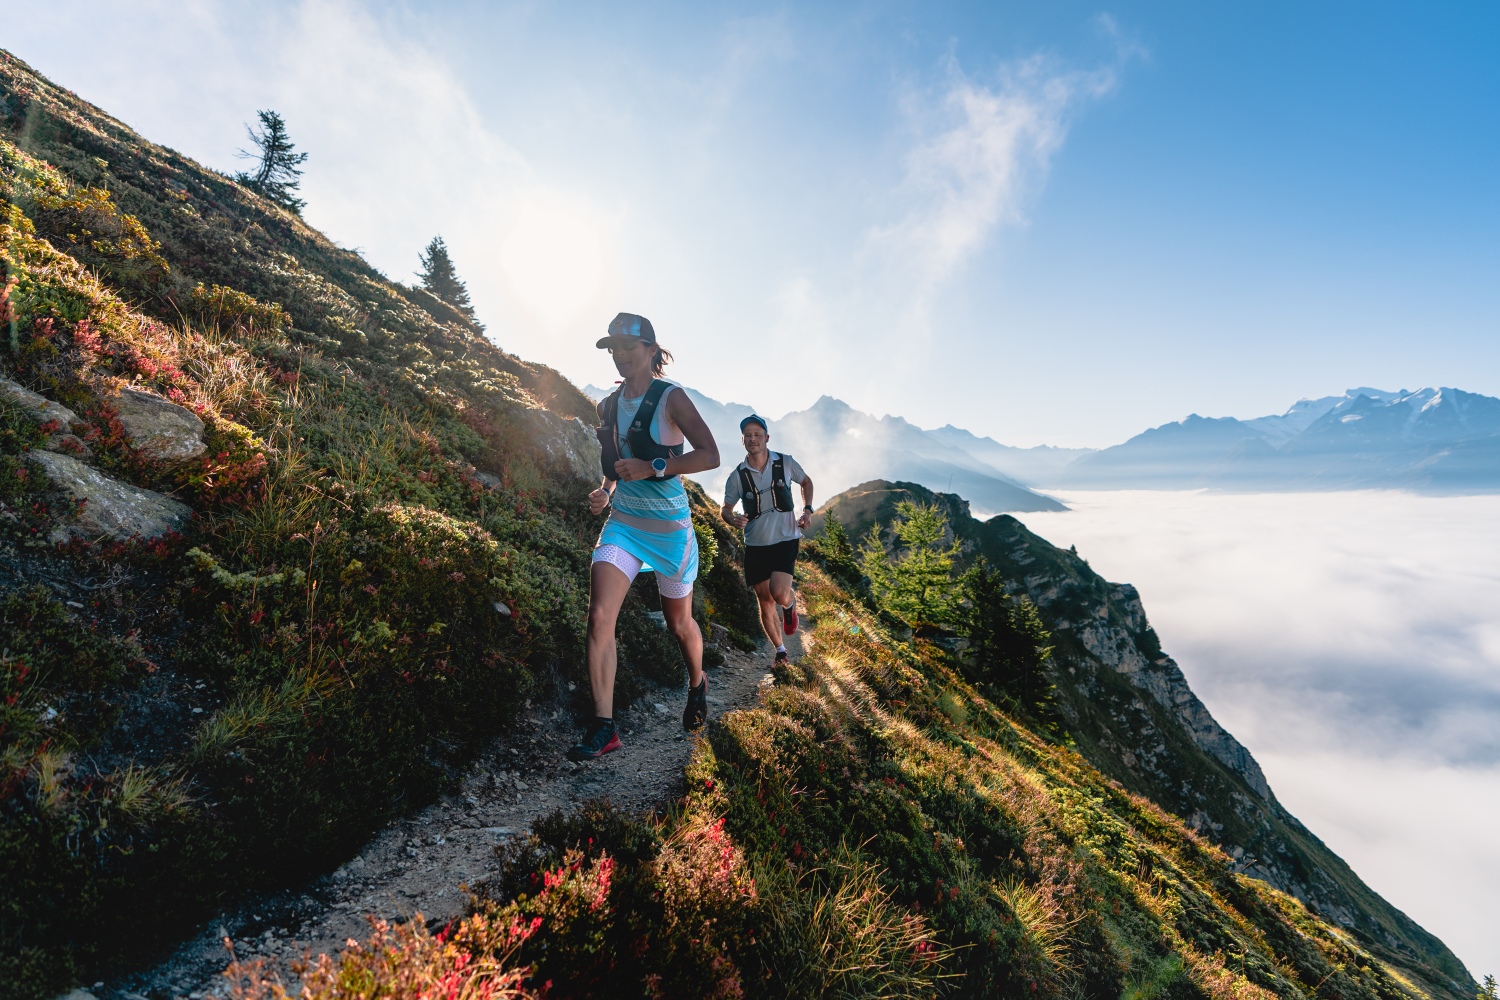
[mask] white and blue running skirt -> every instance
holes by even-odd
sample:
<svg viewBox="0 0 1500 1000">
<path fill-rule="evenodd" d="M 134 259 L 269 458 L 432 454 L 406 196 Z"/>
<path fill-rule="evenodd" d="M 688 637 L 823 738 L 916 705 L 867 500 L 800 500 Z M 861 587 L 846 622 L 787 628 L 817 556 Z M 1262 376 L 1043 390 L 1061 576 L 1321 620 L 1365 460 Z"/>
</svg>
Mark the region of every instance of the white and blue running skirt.
<svg viewBox="0 0 1500 1000">
<path fill-rule="evenodd" d="M 698 548 L 691 520 L 673 520 L 635 517 L 615 510 L 605 524 L 593 553 L 592 563 L 606 562 L 620 570 L 630 582 L 641 571 L 655 572 L 658 589 L 664 597 L 675 599 L 690 596 L 698 569 Z"/>
</svg>

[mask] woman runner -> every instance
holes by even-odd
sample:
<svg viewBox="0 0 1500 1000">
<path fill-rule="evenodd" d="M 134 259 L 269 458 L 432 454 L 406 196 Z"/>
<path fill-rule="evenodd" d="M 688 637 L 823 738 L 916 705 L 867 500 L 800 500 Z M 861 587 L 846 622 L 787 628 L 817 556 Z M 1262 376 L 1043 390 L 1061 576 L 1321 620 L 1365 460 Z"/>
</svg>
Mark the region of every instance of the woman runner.
<svg viewBox="0 0 1500 1000">
<path fill-rule="evenodd" d="M 691 614 L 691 595 L 698 568 L 698 550 L 682 475 L 717 468 L 720 458 L 712 435 L 687 394 L 659 377 L 672 356 L 657 345 L 653 325 L 643 317 L 621 312 L 596 346 L 609 350 L 624 384 L 598 404 L 604 478 L 600 487 L 589 495 L 590 512 L 597 515 L 612 507 L 592 557 L 587 659 L 596 716 L 581 740 L 567 752 L 574 761 L 593 759 L 622 747 L 613 718 L 613 691 L 617 662 L 615 628 L 619 610 L 636 574 L 654 570 L 667 627 L 678 641 L 688 665 L 690 687 L 683 716 L 685 729 L 699 729 L 707 719 L 706 682 L 702 667 L 702 636 Z M 683 454 L 684 438 L 693 449 Z"/>
</svg>

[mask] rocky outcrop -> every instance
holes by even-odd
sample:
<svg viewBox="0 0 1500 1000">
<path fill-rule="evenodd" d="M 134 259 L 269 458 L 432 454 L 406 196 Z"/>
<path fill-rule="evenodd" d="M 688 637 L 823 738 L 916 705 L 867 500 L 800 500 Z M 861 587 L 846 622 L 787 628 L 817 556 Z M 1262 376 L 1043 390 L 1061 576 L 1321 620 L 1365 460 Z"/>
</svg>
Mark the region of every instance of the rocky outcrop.
<svg viewBox="0 0 1500 1000">
<path fill-rule="evenodd" d="M 1037 605 L 1053 639 L 1052 672 L 1061 713 L 1080 754 L 1128 789 L 1172 811 L 1236 859 L 1236 870 L 1296 896 L 1330 920 L 1353 929 L 1377 946 L 1386 960 L 1402 964 L 1416 956 L 1428 971 L 1441 970 L 1441 982 L 1457 989 L 1466 973 L 1443 944 L 1372 891 L 1349 867 L 1281 806 L 1249 750 L 1226 731 L 1194 693 L 1175 661 L 1164 653 L 1134 587 L 1104 580 L 1075 552 L 1054 547 L 1005 514 L 978 523 L 948 494 L 934 494 L 914 484 L 871 481 L 830 500 L 851 537 L 863 537 L 872 524 L 889 525 L 901 498 L 942 505 L 967 562 L 982 558 L 1004 575 L 1014 596 L 1026 595 Z"/>
<path fill-rule="evenodd" d="M 187 506 L 161 494 L 120 482 L 69 456 L 45 451 L 31 451 L 28 456 L 42 471 L 51 483 L 84 503 L 75 521 L 53 530 L 49 540 L 59 543 L 74 538 L 92 542 L 103 540 L 151 539 L 184 529 L 192 512 Z"/>
<path fill-rule="evenodd" d="M 79 417 L 70 409 L 40 395 L 9 379 L 0 378 L 0 398 L 20 409 L 25 415 L 39 425 L 55 422 L 59 431 L 69 431 L 72 425 L 82 423 Z"/>
<path fill-rule="evenodd" d="M 40 426 L 51 430 L 51 435 L 43 446 L 46 450 L 87 457 L 90 453 L 83 440 L 71 432 L 72 427 L 85 423 L 71 409 L 32 391 L 9 379 L 0 378 L 0 398 L 19 409 L 24 415 Z"/>
<path fill-rule="evenodd" d="M 116 410 L 120 424 L 131 446 L 152 459 L 165 462 L 185 461 L 202 455 L 207 449 L 202 437 L 204 429 L 203 421 L 189 409 L 153 393 L 127 385 L 105 399 Z"/>
<path fill-rule="evenodd" d="M 576 478 L 597 481 L 600 477 L 600 448 L 594 430 L 586 425 L 578 417 L 565 417 L 546 409 L 519 409 L 514 415 L 518 433 L 551 462 L 564 469 Z"/>
<path fill-rule="evenodd" d="M 1146 692 L 1181 723 L 1195 744 L 1233 770 L 1269 805 L 1275 800 L 1262 770 L 1248 749 L 1222 727 L 1192 690 L 1174 659 L 1164 655 L 1149 661 L 1140 650 L 1138 635 L 1149 626 L 1136 589 L 1129 585 L 1118 585 L 1110 596 L 1115 610 L 1126 621 L 1121 625 L 1110 623 L 1110 606 L 1102 603 L 1094 610 L 1094 620 L 1076 626 L 1076 634 L 1086 649 L 1105 665 L 1125 676 L 1136 687 Z"/>
</svg>

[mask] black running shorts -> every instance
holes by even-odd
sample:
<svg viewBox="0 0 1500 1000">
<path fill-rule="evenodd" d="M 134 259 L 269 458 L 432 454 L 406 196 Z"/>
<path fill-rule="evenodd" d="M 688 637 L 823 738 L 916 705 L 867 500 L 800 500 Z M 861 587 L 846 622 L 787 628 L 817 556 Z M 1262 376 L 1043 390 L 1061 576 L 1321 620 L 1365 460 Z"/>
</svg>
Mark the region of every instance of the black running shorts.
<svg viewBox="0 0 1500 1000">
<path fill-rule="evenodd" d="M 752 587 L 761 582 L 769 580 L 773 572 L 792 574 L 799 549 L 800 539 L 793 539 L 782 542 L 763 546 L 745 545 L 744 572 L 746 583 Z"/>
</svg>

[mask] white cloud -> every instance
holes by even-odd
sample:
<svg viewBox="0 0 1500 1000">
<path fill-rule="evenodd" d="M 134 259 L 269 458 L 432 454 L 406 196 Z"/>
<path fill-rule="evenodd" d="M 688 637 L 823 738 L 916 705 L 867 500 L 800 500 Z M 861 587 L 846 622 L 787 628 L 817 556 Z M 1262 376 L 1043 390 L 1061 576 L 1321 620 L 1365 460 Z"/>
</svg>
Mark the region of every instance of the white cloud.
<svg viewBox="0 0 1500 1000">
<path fill-rule="evenodd" d="M 1215 716 L 1256 755 L 1281 800 L 1376 890 L 1442 939 L 1476 972 L 1500 968 L 1500 948 L 1488 913 L 1500 889 L 1500 840 L 1492 834 L 1500 817 L 1500 634 L 1494 612 L 1500 605 L 1500 497 L 1432 497 L 1373 491 L 1326 494 L 1233 495 L 1197 492 L 1103 492 L 1063 494 L 1071 513 L 1020 515 L 1027 525 L 1057 545 L 1073 544 L 1106 579 L 1135 583 L 1161 640 Z"/>
<path fill-rule="evenodd" d="M 1043 183 L 1051 159 L 1066 137 L 1070 115 L 1086 100 L 1099 98 L 1115 88 L 1116 72 L 1112 67 L 1086 71 L 1060 69 L 1051 59 L 1039 55 L 1002 67 L 994 84 L 988 86 L 964 74 L 956 60 L 950 59 L 947 88 L 935 105 L 915 98 L 911 110 L 920 138 L 907 155 L 905 183 L 896 199 L 912 206 L 900 222 L 875 228 L 870 235 L 871 245 L 887 256 L 893 269 L 912 275 L 918 297 L 928 294 L 985 245 L 998 226 L 1023 222 L 1025 198 Z"/>
</svg>

